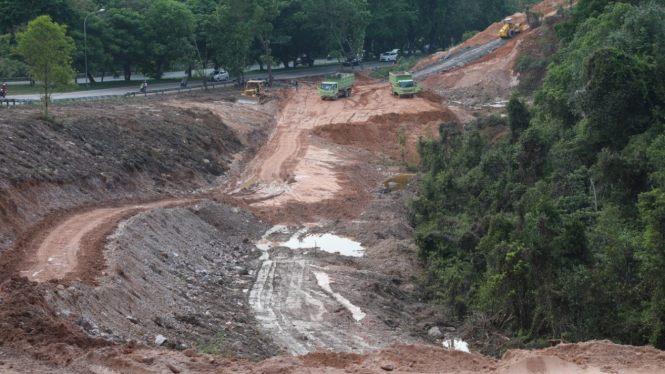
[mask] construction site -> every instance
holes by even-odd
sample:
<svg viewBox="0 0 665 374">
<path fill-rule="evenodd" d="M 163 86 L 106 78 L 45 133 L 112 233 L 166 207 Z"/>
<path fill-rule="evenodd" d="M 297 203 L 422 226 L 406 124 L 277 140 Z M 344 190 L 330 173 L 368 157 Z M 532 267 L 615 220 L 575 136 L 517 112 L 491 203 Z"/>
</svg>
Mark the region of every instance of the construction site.
<svg viewBox="0 0 665 374">
<path fill-rule="evenodd" d="M 498 22 L 464 43 L 421 60 L 413 69 L 412 78 L 422 90 L 393 95 L 388 81 L 371 78 L 369 72 L 356 72 L 353 87 L 326 101 L 317 90 L 321 76 L 300 80 L 300 87 L 259 87 L 261 96 L 252 103 L 242 102 L 243 89 L 225 89 L 170 95 L 57 105 L 50 108 L 55 121 L 41 120 L 39 107 L 17 106 L 0 112 L 0 373 L 105 374 L 210 373 L 586 373 L 665 373 L 665 353 L 654 348 L 617 345 L 609 341 L 558 344 L 539 350 L 511 349 L 499 355 L 506 338 L 502 331 L 459 323 L 444 306 L 422 302 L 413 279 L 421 269 L 413 229 L 409 224 L 409 201 L 418 194 L 419 177 L 404 166 L 418 163 L 417 141 L 437 138 L 439 123 L 456 121 L 460 127 L 481 115 L 500 112 L 522 77 L 512 69 L 516 60 L 527 48 L 533 48 L 542 29 L 525 29 L 511 38 L 498 38 L 503 22 Z M 545 1 L 536 7 L 543 15 L 554 14 L 562 1 Z M 493 128 L 493 139 L 509 134 L 509 128 Z M 524 22 L 524 14 L 517 13 L 510 20 Z M 400 132 L 407 135 L 401 149 Z"/>
</svg>

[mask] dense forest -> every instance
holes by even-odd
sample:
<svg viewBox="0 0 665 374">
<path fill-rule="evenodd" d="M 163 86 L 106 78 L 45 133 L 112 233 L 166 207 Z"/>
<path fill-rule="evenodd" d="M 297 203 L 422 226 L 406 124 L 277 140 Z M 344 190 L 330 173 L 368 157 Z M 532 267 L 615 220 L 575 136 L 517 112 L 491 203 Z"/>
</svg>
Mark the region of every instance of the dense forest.
<svg viewBox="0 0 665 374">
<path fill-rule="evenodd" d="M 72 56 L 75 70 L 84 72 L 84 48 L 86 44 L 90 75 L 119 71 L 128 81 L 135 70 L 159 79 L 169 69 L 185 69 L 205 66 L 224 67 L 234 76 L 240 76 L 244 67 L 251 64 L 293 66 L 293 62 L 300 57 L 305 62 L 313 63 L 313 58 L 330 55 L 344 59 L 361 53 L 377 55 L 384 51 L 399 48 L 408 54 L 416 50 L 430 51 L 459 42 L 465 31 L 482 30 L 488 25 L 536 1 L 523 0 L 218 0 L 0 0 L 0 77 L 25 77 L 30 68 L 14 54 L 15 34 L 24 31 L 29 21 L 46 14 L 59 25 L 65 25 L 76 46 Z"/>
<path fill-rule="evenodd" d="M 525 343 L 557 339 L 572 341 L 604 338 L 626 344 L 649 344 L 665 349 L 665 24 L 665 1 L 638 1 L 582 0 L 571 9 L 568 19 L 553 26 L 559 41 L 557 53 L 551 58 L 543 84 L 531 98 L 514 94 L 507 106 L 508 118 L 486 117 L 469 124 L 463 133 L 455 122 L 440 124 L 441 140 L 419 142 L 423 172 L 421 196 L 413 202 L 413 216 L 421 258 L 427 263 L 420 283 L 429 300 L 445 304 L 458 318 L 485 318 L 512 329 L 515 337 Z M 510 130 L 499 140 L 485 136 L 488 128 L 499 126 Z"/>
</svg>

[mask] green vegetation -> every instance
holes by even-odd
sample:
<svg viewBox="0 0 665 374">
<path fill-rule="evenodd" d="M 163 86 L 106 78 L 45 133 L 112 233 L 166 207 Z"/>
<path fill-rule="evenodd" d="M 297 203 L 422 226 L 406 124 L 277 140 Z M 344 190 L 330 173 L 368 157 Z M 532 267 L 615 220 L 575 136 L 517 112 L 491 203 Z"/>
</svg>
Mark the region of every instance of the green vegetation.
<svg viewBox="0 0 665 374">
<path fill-rule="evenodd" d="M 626 344 L 649 344 L 665 349 L 665 138 L 663 114 L 665 107 L 665 6 L 662 1 L 615 1 L 580 0 L 569 20 L 555 27 L 562 42 L 560 51 L 554 55 L 542 87 L 536 92 L 533 107 L 515 95 L 507 105 L 508 121 L 497 117 L 479 120 L 462 134 L 455 124 L 440 124 L 441 140 L 419 143 L 424 174 L 421 197 L 413 202 L 413 222 L 416 227 L 420 255 L 426 265 L 420 282 L 427 299 L 447 305 L 451 313 L 459 318 L 483 316 L 509 322 L 518 339 L 529 343 L 551 338 L 573 341 L 604 338 Z M 511 133 L 491 145 L 485 135 L 489 127 L 504 126 Z M 545 61 L 525 56 L 518 63 L 518 69 L 540 68 Z"/>
<path fill-rule="evenodd" d="M 70 82 L 74 76 L 74 71 L 71 66 L 72 60 L 69 53 L 74 49 L 74 43 L 71 37 L 66 36 L 66 27 L 52 22 L 50 16 L 40 16 L 28 24 L 27 31 L 16 34 L 18 44 L 16 49 L 18 54 L 23 57 L 26 63 L 31 66 L 30 75 L 37 82 L 44 109 L 44 116 L 48 118 L 48 108 L 52 92 L 62 90 L 70 86 Z"/>
<path fill-rule="evenodd" d="M 228 69 L 232 77 L 241 77 L 245 67 L 256 63 L 270 71 L 277 66 L 293 68 L 296 62 L 312 66 L 315 58 L 329 55 L 342 60 L 362 55 L 364 59 L 398 47 L 409 58 L 417 49 L 430 52 L 473 35 L 467 30 L 480 30 L 537 0 L 471 0 L 467 1 L 395 0 L 69 0 L 33 1 L 27 6 L 24 0 L 2 0 L 0 7 L 1 30 L 0 35 L 0 76 L 7 78 L 27 76 L 30 68 L 21 56 L 11 52 L 16 45 L 16 34 L 24 30 L 29 22 L 42 15 L 48 15 L 58 25 L 67 26 L 68 36 L 73 39 L 75 47 L 70 53 L 74 70 L 80 73 L 85 71 L 85 50 L 87 45 L 88 79 L 94 86 L 94 76 L 117 73 L 129 81 L 135 71 L 159 80 L 165 71 L 187 71 L 190 78 L 202 75 L 204 65 Z M 87 16 L 87 43 L 84 38 L 83 23 Z"/>
</svg>

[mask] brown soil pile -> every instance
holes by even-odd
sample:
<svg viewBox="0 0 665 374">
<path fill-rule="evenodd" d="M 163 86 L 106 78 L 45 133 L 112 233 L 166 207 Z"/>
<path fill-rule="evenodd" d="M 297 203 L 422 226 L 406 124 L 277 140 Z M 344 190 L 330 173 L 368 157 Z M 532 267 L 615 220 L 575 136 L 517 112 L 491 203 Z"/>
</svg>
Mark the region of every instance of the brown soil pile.
<svg viewBox="0 0 665 374">
<path fill-rule="evenodd" d="M 181 352 L 150 350 L 131 343 L 122 347 L 89 350 L 87 354 L 76 357 L 61 346 L 59 354 L 69 358 L 59 365 L 51 365 L 48 372 L 56 374 L 67 373 L 75 374 L 93 372 L 139 374 L 176 373 L 278 373 L 283 374 L 318 373 L 336 374 L 347 373 L 446 373 L 469 374 L 602 374 L 606 373 L 647 374 L 661 374 L 665 365 L 665 353 L 649 347 L 618 346 L 606 341 L 598 341 L 578 344 L 565 344 L 539 351 L 508 351 L 500 361 L 477 354 L 446 350 L 430 346 L 395 344 L 381 351 L 366 354 L 338 353 L 327 351 L 319 351 L 302 356 L 280 356 L 257 363 L 227 359 L 188 351 Z M 18 359 L 7 373 L 21 373 L 41 366 L 37 365 L 28 366 Z M 57 350 L 53 349 L 50 355 L 55 355 Z"/>
</svg>

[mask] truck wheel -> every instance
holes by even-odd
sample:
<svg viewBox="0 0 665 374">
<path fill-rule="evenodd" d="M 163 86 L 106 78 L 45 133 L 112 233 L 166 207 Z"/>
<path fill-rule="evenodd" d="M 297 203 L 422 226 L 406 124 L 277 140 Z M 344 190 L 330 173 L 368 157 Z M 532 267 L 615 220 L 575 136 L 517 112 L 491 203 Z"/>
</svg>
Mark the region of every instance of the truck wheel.
<svg viewBox="0 0 665 374">
<path fill-rule="evenodd" d="M 510 29 L 508 33 L 509 38 L 513 38 L 515 35 L 515 31 L 512 29 Z"/>
</svg>

